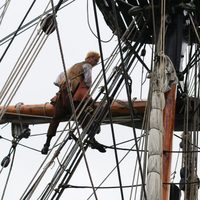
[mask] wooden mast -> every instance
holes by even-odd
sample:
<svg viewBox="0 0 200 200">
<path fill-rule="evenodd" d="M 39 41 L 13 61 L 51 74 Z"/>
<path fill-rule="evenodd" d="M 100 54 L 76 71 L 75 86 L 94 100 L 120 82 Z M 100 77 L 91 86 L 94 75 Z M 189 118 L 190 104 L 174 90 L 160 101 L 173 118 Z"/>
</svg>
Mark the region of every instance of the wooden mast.
<svg viewBox="0 0 200 200">
<path fill-rule="evenodd" d="M 173 134 L 175 121 L 176 107 L 176 83 L 172 85 L 171 84 L 171 89 L 167 92 L 165 94 L 165 106 L 163 116 L 163 125 L 164 129 L 163 142 L 163 200 L 169 200 L 170 194 L 170 184 L 171 166 L 172 154 Z M 170 23 L 166 23 L 167 29 L 166 27 L 165 44 L 165 55 L 169 57 L 170 60 L 173 65 L 175 72 L 175 73 L 179 73 L 180 69 L 181 58 L 182 52 L 183 34 L 184 20 L 183 14 L 183 10 L 179 9 L 181 10 L 176 9 L 176 3 L 169 5 L 168 4 L 168 9 L 174 9 L 175 10 L 173 14 L 168 10 L 166 11 L 168 15 L 172 18 L 173 18 L 171 22 Z"/>
<path fill-rule="evenodd" d="M 164 131 L 163 142 L 163 200 L 169 200 L 170 184 L 167 183 L 170 183 L 171 167 L 171 162 L 172 156 L 171 152 L 172 150 L 173 136 L 174 124 L 175 118 L 176 98 L 176 85 L 174 84 L 171 89 L 171 90 L 166 93 L 165 96 L 165 104 L 163 120 Z"/>
</svg>

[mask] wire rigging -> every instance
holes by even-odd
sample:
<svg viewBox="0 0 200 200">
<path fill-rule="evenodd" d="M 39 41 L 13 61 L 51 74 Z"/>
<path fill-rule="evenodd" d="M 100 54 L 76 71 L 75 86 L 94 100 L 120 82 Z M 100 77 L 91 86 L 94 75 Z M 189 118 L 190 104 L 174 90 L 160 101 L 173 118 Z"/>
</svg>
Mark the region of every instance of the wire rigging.
<svg viewBox="0 0 200 200">
<path fill-rule="evenodd" d="M 0 59 L 0 61 L 1 63 L 6 53 L 11 45 L 17 34 L 24 22 L 31 10 L 36 2 L 36 0 L 34 0 L 28 10 L 21 22 L 14 34 L 12 38 L 7 46 Z"/>
<path fill-rule="evenodd" d="M 0 8 L 0 9 L 4 9 L 3 10 L 0 16 L 0 27 L 2 23 L 2 22 L 7 10 L 11 0 L 6 0 L 3 6 L 1 7 Z"/>
<path fill-rule="evenodd" d="M 76 149 L 78 148 L 77 144 L 76 143 L 73 149 L 68 155 L 69 157 L 65 160 L 63 162 L 62 167 L 66 168 L 69 163 L 71 159 L 71 157 L 70 159 L 71 155 L 76 155 L 74 154 Z M 100 114 L 97 113 L 101 112 L 102 108 L 100 105 L 95 112 L 94 114 L 95 114 L 93 119 L 93 121 L 95 117 L 98 117 L 96 116 Z M 119 88 L 118 84 L 115 86 L 115 81 L 113 82 L 112 83 L 110 87 L 112 88 L 114 85 L 116 88 Z M 102 116 L 106 117 L 105 116 L 107 115 L 103 112 L 102 111 Z M 51 188 L 53 189 L 55 187 L 52 187 L 53 185 L 52 186 L 52 182 L 51 184 Z M 113 97 L 115 93 L 116 94 L 115 90 L 113 93 Z M 117 76 L 114 78 L 118 78 L 121 76 Z M 91 125 L 91 123 L 89 123 L 89 128 Z M 54 177 L 52 181 L 56 180 L 55 179 Z M 119 83 L 120 85 L 122 81 L 120 81 Z M 84 131 L 87 131 L 86 132 L 90 129 L 88 129 Z M 82 133 L 85 134 L 84 132 Z M 131 53 L 130 55 L 132 55 Z M 105 97 L 104 99 L 106 99 Z M 106 106 L 105 108 L 107 108 Z M 27 199 L 26 197 L 25 199 Z"/>
<path fill-rule="evenodd" d="M 113 136 L 114 148 L 116 153 L 116 144 L 114 134 L 114 130 L 112 126 L 112 120 L 110 110 L 110 100 L 113 100 L 122 84 L 125 78 L 125 83 L 129 99 L 129 103 L 131 102 L 130 95 L 130 85 L 128 82 L 128 78 L 127 74 L 133 62 L 137 57 L 135 53 L 139 52 L 142 46 L 142 45 L 135 44 L 128 52 L 125 57 L 122 54 L 121 42 L 118 40 L 118 48 L 116 52 L 121 54 L 121 61 L 119 65 L 127 68 L 123 68 L 124 73 L 122 73 L 122 69 L 120 66 L 120 71 L 113 72 L 113 74 L 108 78 L 106 78 L 106 70 L 103 62 L 103 75 L 100 79 L 104 79 L 105 85 L 104 89 L 105 93 L 101 102 L 100 107 L 96 111 L 89 124 L 87 130 L 80 134 L 79 129 L 77 124 L 76 116 L 72 116 L 71 119 L 75 119 L 75 123 L 71 126 L 73 127 L 68 133 L 64 140 L 58 145 L 59 147 L 55 154 L 45 168 L 37 178 L 33 184 L 33 185 L 29 184 L 30 190 L 27 189 L 22 196 L 21 199 L 29 199 L 37 186 L 42 179 L 48 168 L 51 166 L 55 159 L 59 162 L 59 166 L 57 171 L 54 176 L 50 184 L 45 189 L 39 198 L 45 199 L 49 198 L 51 193 L 54 189 L 59 181 L 62 186 L 57 188 L 64 191 L 64 187 L 69 185 L 68 183 L 73 173 L 71 175 L 68 170 L 71 170 L 71 172 L 74 172 L 80 161 L 85 154 L 83 153 L 87 150 L 88 144 L 82 142 L 85 137 L 86 132 L 92 127 L 92 123 L 96 120 L 101 123 L 109 111 L 110 118 L 111 124 L 111 128 Z M 71 140 L 73 144 L 70 152 L 70 147 L 69 152 L 65 154 L 62 160 L 58 159 L 59 154 L 69 140 Z M 118 168 L 118 175 L 120 180 L 119 165 L 120 161 L 118 159 L 116 154 L 116 168 Z M 99 32 L 98 34 L 98 39 L 99 45 L 101 50 L 102 60 L 103 61 L 103 52 L 101 48 L 101 41 Z M 56 200 L 61 196 L 62 192 L 57 193 L 56 190 L 52 198 L 57 195 Z M 121 196 L 123 200 L 123 190 L 124 186 L 120 182 L 120 189 L 122 192 Z M 71 137 L 70 132 L 79 140 L 75 141 Z M 58 43 L 60 43 L 59 34 L 56 25 L 56 30 L 58 34 Z M 60 46 L 61 57 L 63 57 L 62 47 Z M 58 9 L 61 4 L 61 0 L 55 10 L 59 10 Z M 65 173 L 64 178 L 60 181 L 61 177 L 63 176 L 63 170 Z M 92 183 L 94 194 L 96 189 Z M 38 49 L 42 48 L 42 44 L 38 46 Z M 96 99 L 98 99 L 102 92 L 100 92 Z M 24 76 L 22 76 L 22 79 L 20 79 L 19 83 L 23 80 Z M 24 75 L 25 75 L 29 71 L 24 71 Z M 140 148 L 137 147 L 137 154 Z M 110 63 L 108 61 L 108 65 L 112 62 L 110 59 Z M 94 86 L 94 92 L 97 87 Z M 96 123 L 93 129 L 97 127 Z M 74 134 L 74 130 L 76 130 L 76 135 Z M 55 21 L 55 13 L 53 17 Z M 33 63 L 32 59 L 29 63 Z M 97 81 L 97 85 L 101 82 Z M 137 142 L 135 137 L 135 141 L 137 145 Z M 36 176 L 31 180 L 33 181 Z M 88 138 L 86 135 L 86 141 Z M 96 24 L 98 27 L 98 22 Z M 18 72 L 16 70 L 16 75 Z M 108 84 L 109 80 L 111 82 Z M 109 86 L 107 89 L 107 84 Z M 110 93 L 112 95 L 109 97 Z M 95 7 L 94 0 L 93 2 Z"/>
<path fill-rule="evenodd" d="M 16 144 L 13 143 L 13 146 L 12 146 L 8 156 L 9 158 L 11 154 L 13 154 L 10 167 L 6 181 L 3 191 L 1 198 L 1 200 L 3 200 L 5 195 L 6 190 L 8 185 L 8 183 L 10 179 L 11 174 L 14 162 L 16 150 Z"/>
<path fill-rule="evenodd" d="M 104 116 L 105 116 L 105 115 L 104 114 Z"/>
<path fill-rule="evenodd" d="M 96 188 L 96 190 L 97 190 L 102 187 L 103 183 L 108 179 L 117 168 L 117 165 L 120 165 L 130 153 L 131 151 L 135 146 L 135 145 L 134 143 L 126 153 L 119 161 L 110 171 L 106 176 Z M 92 194 L 86 199 L 88 200 L 94 195 Z M 138 142 L 140 139 L 142 138 L 138 138 Z M 119 190 L 120 188 L 122 186 L 119 186 Z M 141 186 L 140 184 L 139 186 Z"/>
<path fill-rule="evenodd" d="M 91 24 L 90 26 L 90 22 L 89 18 L 90 20 L 89 13 L 89 0 L 87 0 L 87 23 L 90 30 L 93 35 L 98 39 L 98 37 L 94 32 L 92 29 Z M 109 38 L 111 39 L 106 40 L 102 40 L 101 38 L 101 42 L 107 43 L 111 41 L 115 35 L 114 34 Z"/>
<path fill-rule="evenodd" d="M 66 168 L 68 164 L 69 160 L 66 158 L 68 157 L 64 158 L 63 157 L 62 166 L 63 167 L 65 167 Z M 23 199 L 26 199 L 28 194 L 30 193 L 29 191 L 33 190 L 32 189 L 32 187 L 28 192 L 27 192 L 28 189 L 30 187 L 31 183 L 30 183 L 23 195 L 24 196 L 26 192 L 28 193 L 27 194 Z M 77 145 L 73 147 L 75 148 L 70 152 L 67 153 L 69 153 L 68 156 L 71 154 L 72 155 L 74 155 L 75 150 L 77 147 Z M 53 146 L 53 148 L 61 137 L 62 135 L 62 132 Z M 67 140 L 68 135 L 68 133 L 64 139 L 64 141 Z M 54 177 L 52 181 L 53 181 L 54 183 L 55 179 Z M 38 172 L 35 176 L 36 178 L 36 176 L 39 172 L 39 169 Z M 31 182 L 33 182 L 34 178 L 33 178 Z M 51 183 L 51 188 L 53 188 L 52 185 Z M 66 125 L 67 126 L 63 129 L 66 130 L 64 129 L 68 126 Z M 52 159 L 51 163 L 53 161 Z M 84 105 L 83 108 L 84 110 Z M 83 137 L 82 135 L 81 138 Z M 109 64 L 109 61 L 108 62 Z M 73 119 L 73 116 L 72 117 Z M 63 170 L 62 171 L 63 173 Z"/>
<path fill-rule="evenodd" d="M 47 10 L 42 14 L 30 21 L 21 27 L 17 34 L 18 35 L 24 32 L 38 23 L 38 20 L 42 19 L 40 18 L 47 14 L 51 12 L 52 10 L 53 9 L 49 9 Z M 15 31 L 5 37 L 0 40 L 0 46 L 11 40 L 11 37 L 16 33 L 16 29 Z M 71 0 L 71 2 L 67 3 L 69 0 L 63 0 L 63 5 L 59 8 L 62 9 L 67 6 L 74 2 L 75 1 L 77 0 Z"/>
<path fill-rule="evenodd" d="M 119 29 L 119 27 L 118 22 L 119 21 L 115 20 L 115 23 L 116 29 L 118 33 L 117 35 L 119 47 L 120 49 L 120 56 L 122 60 L 122 68 L 123 70 L 125 83 L 127 95 L 128 99 L 129 107 L 131 111 L 130 113 L 132 122 L 133 122 L 133 132 L 135 140 L 137 152 L 137 157 L 139 162 L 140 176 L 141 174 L 142 185 L 146 185 L 145 184 L 142 173 L 142 169 L 140 159 L 139 153 L 139 149 L 136 138 L 136 132 L 134 128 L 134 122 L 133 109 L 131 101 L 131 95 L 130 90 L 128 86 L 128 80 L 127 71 L 125 69 L 124 63 L 124 59 L 122 53 L 122 49 L 120 43 L 119 32 L 120 34 Z M 117 19 L 116 5 L 115 4 L 113 0 L 112 1 L 112 7 L 115 17 L 115 19 Z M 144 196 L 145 199 L 147 199 L 146 193 L 145 186 L 143 186 Z"/>
<path fill-rule="evenodd" d="M 0 93 L 1 99 L 0 103 L 2 104 L 2 102 L 7 94 L 8 95 L 9 95 L 4 105 L 4 109 L 1 110 L 0 115 L 0 119 L 4 115 L 6 108 L 9 104 L 20 86 L 31 67 L 37 56 L 42 48 L 48 37 L 51 32 L 54 28 L 54 24 L 49 24 L 51 26 L 45 27 L 48 23 L 53 23 L 52 19 L 49 22 L 47 17 L 47 21 L 43 20 L 40 25 L 41 25 L 40 30 L 34 37 L 34 31 L 35 33 L 37 27 L 35 27 L 35 28 L 25 47 L 18 60 L 14 67 L 14 68 L 3 87 Z M 11 92 L 9 94 L 8 92 L 11 88 L 14 83 L 15 82 L 16 82 Z M 42 30 L 46 31 L 47 34 L 43 34 Z M 18 80 L 17 76 L 19 76 Z"/>
<path fill-rule="evenodd" d="M 97 33 L 98 37 L 99 46 L 101 58 L 103 61 L 103 52 L 101 44 L 100 34 L 98 20 L 96 6 L 94 0 L 93 1 L 93 6 L 95 18 L 96 24 Z M 110 100 L 112 101 L 109 96 L 108 90 L 106 82 L 106 76 L 104 62 L 102 62 L 102 68 L 104 80 L 105 89 L 107 102 L 110 102 Z M 110 109 L 110 105 L 109 108 L 109 115 L 111 131 L 114 145 L 114 147 L 116 147 L 116 143 L 114 134 L 114 130 L 113 126 L 111 110 Z M 119 180 L 121 195 L 122 199 L 124 199 L 124 196 L 122 188 L 121 174 L 120 173 L 119 165 L 117 165 L 118 176 Z M 116 149 L 115 148 L 115 153 L 116 163 L 118 163 L 118 157 Z"/>
</svg>

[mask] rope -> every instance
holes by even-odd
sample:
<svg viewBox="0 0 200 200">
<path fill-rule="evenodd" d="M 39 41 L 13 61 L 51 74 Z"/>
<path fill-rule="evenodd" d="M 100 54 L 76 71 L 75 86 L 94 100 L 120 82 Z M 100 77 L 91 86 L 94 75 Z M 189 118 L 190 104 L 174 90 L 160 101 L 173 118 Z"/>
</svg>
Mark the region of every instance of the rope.
<svg viewBox="0 0 200 200">
<path fill-rule="evenodd" d="M 192 182 L 196 180 L 197 178 L 197 164 L 198 156 L 196 150 L 197 150 L 198 142 L 198 129 L 197 127 L 199 123 L 198 117 L 199 115 L 197 108 L 197 104 L 199 101 L 199 91 L 198 93 L 199 87 L 199 78 L 197 77 L 199 73 L 198 66 L 199 65 L 197 64 L 196 64 L 190 76 L 194 76 L 193 81 L 194 86 L 193 86 L 192 90 L 194 90 L 191 92 L 195 98 L 192 100 L 188 98 L 188 102 L 190 106 L 193 102 L 193 110 L 189 107 L 188 113 L 192 112 L 193 114 L 192 119 L 192 123 L 191 128 L 192 126 L 192 130 L 190 133 L 187 129 L 186 131 L 184 140 L 184 144 L 183 151 L 187 151 L 183 153 L 186 154 L 183 158 L 184 166 L 186 168 L 186 172 L 189 168 L 190 169 L 186 175 L 186 177 L 189 179 L 185 182 Z M 191 196 L 191 194 L 195 197 L 197 194 L 194 188 L 193 187 L 195 186 L 190 186 L 186 183 L 187 185 L 185 190 L 186 190 L 189 195 L 187 196 Z M 188 151 L 194 152 L 189 154 L 188 154 Z M 198 64 L 198 58 L 197 57 L 196 60 Z"/>
<path fill-rule="evenodd" d="M 87 0 L 87 23 L 90 30 L 93 35 L 98 39 L 98 37 L 94 32 L 91 27 L 89 19 L 89 2 L 88 4 L 89 0 Z M 111 39 L 105 40 L 100 39 L 102 43 L 103 42 L 106 43 L 110 42 L 113 38 L 114 37 L 114 33 L 110 38 Z"/>
<path fill-rule="evenodd" d="M 95 111 L 96 114 L 95 113 L 93 120 L 89 123 L 89 127 L 90 127 L 92 122 L 96 117 L 96 115 L 98 115 L 99 116 L 99 114 L 97 114 L 99 112 L 103 109 L 102 108 L 101 105 L 99 108 L 98 106 L 97 112 Z M 84 130 L 83 134 L 85 134 L 88 130 L 86 127 L 86 130 Z M 67 162 L 69 161 L 67 159 L 66 162 L 65 161 L 66 164 L 64 165 L 68 164 L 66 163 Z M 104 117 L 106 116 L 104 115 L 106 114 L 102 113 Z M 72 156 L 70 154 L 67 156 Z M 71 153 L 74 155 L 74 152 Z M 70 159 L 69 158 L 69 160 L 70 160 Z M 84 132 L 85 132 L 85 133 L 84 133 Z"/>
<path fill-rule="evenodd" d="M 0 114 L 0 119 L 2 119 L 2 118 L 5 113 L 7 107 L 10 103 L 20 86 L 24 79 L 31 67 L 33 63 L 33 62 L 41 49 L 41 46 L 37 46 L 38 50 L 36 49 L 34 53 L 35 55 L 32 56 L 29 61 L 26 62 L 28 62 L 23 71 L 22 71 L 20 76 L 18 80 L 16 79 L 15 79 L 19 72 L 18 71 L 14 78 L 12 83 L 8 86 L 6 88 L 6 86 L 4 87 L 6 91 L 5 92 L 4 91 L 4 90 L 0 93 L 4 92 L 4 94 L 3 96 L 2 94 L 2 98 L 1 102 L 2 104 L 2 101 L 8 93 L 7 92 L 13 84 L 15 80 L 16 81 L 16 85 L 12 87 L 14 88 L 13 89 L 10 93 L 7 100 L 6 101 L 3 107 L 5 108 L 0 111 L 1 116 Z M 23 63 L 22 68 L 24 64 L 25 63 Z M 43 43 L 42 46 L 44 43 L 43 41 Z M 26 57 L 26 59 L 25 62 L 27 59 Z M 9 85 L 9 82 L 8 83 Z"/>
<path fill-rule="evenodd" d="M 23 126 L 20 115 L 20 109 L 23 104 L 21 101 L 20 103 L 19 103 L 15 105 L 17 114 L 19 119 L 21 130 L 23 129 Z"/>
<path fill-rule="evenodd" d="M 116 165 L 116 166 L 113 167 L 113 169 L 111 169 L 109 173 L 107 175 L 96 188 L 95 190 L 97 191 L 100 187 L 101 189 L 101 187 L 105 182 L 114 172 L 117 168 L 117 165 L 120 165 L 125 159 L 129 154 L 131 151 L 135 146 L 135 143 L 126 153 L 119 161 Z M 93 192 L 87 199 L 88 200 L 93 196 Z M 138 140 L 139 141 L 141 138 L 138 139 Z M 120 188 L 122 187 L 120 186 L 119 186 Z"/>
<path fill-rule="evenodd" d="M 189 17 L 192 24 L 193 28 L 195 32 L 196 37 L 197 37 L 198 42 L 200 45 L 200 34 L 199 34 L 194 22 L 192 15 L 189 13 Z M 198 27 L 198 26 L 197 25 L 197 27 Z"/>
<path fill-rule="evenodd" d="M 3 191 L 1 198 L 1 200 L 5 199 L 4 198 L 5 193 L 8 185 L 8 182 L 10 178 L 11 172 L 13 167 L 14 161 L 16 150 L 16 146 L 11 148 L 13 151 L 13 155 L 10 167 L 6 181 Z M 11 155 L 11 152 L 10 153 Z"/>
<path fill-rule="evenodd" d="M 76 127 L 78 134 L 79 138 L 80 137 L 80 133 L 78 127 L 78 123 L 76 114 L 75 109 L 73 102 L 72 95 L 70 90 L 69 85 L 67 85 L 67 89 L 69 96 L 71 106 L 73 115 L 75 120 Z M 68 80 L 68 79 L 65 65 L 63 53 L 62 51 L 60 38 L 58 28 L 56 25 L 56 29 L 58 40 L 59 45 L 60 49 L 61 56 L 63 65 L 64 71 L 66 78 L 67 82 Z M 85 153 L 83 146 L 82 140 L 80 140 L 80 142 L 81 148 L 83 152 L 83 156 L 85 161 L 86 167 L 87 165 L 87 169 L 90 179 L 91 183 L 93 186 L 93 182 L 91 176 L 90 171 L 88 167 L 88 164 Z M 54 7 L 53 5 L 53 1 L 51 0 L 52 6 L 53 7 Z M 60 3 L 63 1 L 58 2 Z M 54 15 L 55 17 L 55 12 Z M 53 11 L 54 13 L 54 10 Z M 56 13 L 56 10 L 55 11 Z"/>
<path fill-rule="evenodd" d="M 39 181 L 40 179 L 41 178 L 42 178 L 42 177 L 45 172 L 40 176 L 40 177 L 38 180 L 38 181 L 34 186 L 34 188 Z"/>
<path fill-rule="evenodd" d="M 6 53 L 11 45 L 17 34 L 17 33 L 20 29 L 25 20 L 30 12 L 32 8 L 36 1 L 37 0 L 34 0 L 28 10 L 20 24 L 17 29 L 9 43 L 6 48 L 0 59 L 0 63 L 2 61 Z"/>
<path fill-rule="evenodd" d="M 19 58 L 6 82 L 3 87 L 0 93 L 1 99 L 0 103 L 2 104 L 2 102 L 4 99 L 6 95 L 8 95 L 8 99 L 6 101 L 4 105 L 4 109 L 1 110 L 0 115 L 0 119 L 1 119 L 5 112 L 6 108 L 9 104 L 16 93 L 17 91 L 24 79 L 31 67 L 33 63 L 40 51 L 48 37 L 48 34 L 46 37 L 45 33 L 42 37 L 42 32 L 37 35 L 34 38 L 33 35 L 36 29 L 37 28 L 35 28 L 24 49 Z M 11 88 L 14 83 L 15 81 L 16 83 L 14 87 L 13 85 L 13 88 L 9 95 L 8 91 L 11 89 Z M 17 76 L 19 76 L 18 80 L 17 77 Z M 32 40 L 31 42 L 31 38 L 33 38 Z M 26 53 L 25 51 L 26 49 Z M 23 68 L 24 66 L 24 70 Z"/>
<path fill-rule="evenodd" d="M 38 178 L 33 186 L 28 192 L 26 196 L 23 198 L 27 198 L 29 195 L 29 199 L 32 194 L 34 190 L 39 183 L 45 173 L 47 169 L 46 167 L 46 170 L 42 172 L 42 173 L 39 178 Z M 57 25 L 56 27 L 56 30 L 59 44 L 60 46 L 60 50 L 63 63 L 64 67 L 65 66 L 64 62 L 63 55 L 61 47 L 60 39 Z M 49 165 L 47 166 L 51 166 L 50 165 L 53 161 L 53 159 L 52 159 Z M 53 3 L 51 0 L 52 6 L 52 8 L 53 6 L 54 8 Z M 54 15 L 54 21 L 55 19 L 55 14 Z M 28 190 L 26 190 L 23 195 L 25 195 L 25 192 Z M 55 13 L 55 12 L 53 9 L 53 13 Z M 31 184 L 30 182 L 29 186 Z M 31 183 L 33 180 L 32 178 L 32 180 Z M 39 173 L 39 170 L 38 171 Z"/>
<path fill-rule="evenodd" d="M 17 141 L 17 145 L 19 145 L 31 150 L 38 152 L 40 152 L 40 150 L 38 150 L 29 146 L 22 144 L 18 142 Z M 12 140 L 10 140 L 2 136 L 0 136 L 0 139 L 3 139 L 7 141 L 12 142 Z"/>
<path fill-rule="evenodd" d="M 93 4 L 94 14 L 95 18 L 96 26 L 97 33 L 99 46 L 101 58 L 103 60 L 103 52 L 101 44 L 99 27 L 97 13 L 95 2 L 94 0 L 93 0 Z M 107 102 L 110 102 L 111 99 L 110 99 L 107 86 L 106 79 L 105 67 L 103 62 L 102 63 L 102 68 L 104 80 L 105 89 Z M 115 148 L 116 146 L 116 142 L 115 137 L 113 124 L 112 120 L 112 116 L 110 108 L 110 104 L 109 106 L 109 110 L 108 110 L 110 122 L 111 122 L 110 125 L 112 135 L 114 146 Z M 117 166 L 118 176 L 120 188 L 121 196 L 122 200 L 124 199 L 124 196 L 122 188 L 122 184 L 120 170 L 118 164 Z M 115 155 L 116 163 L 118 163 L 118 157 L 116 149 L 115 150 Z M 119 48 L 121 51 L 120 47 L 119 45 Z M 96 200 L 97 198 L 95 194 Z M 117 43 L 120 44 L 120 43 L 121 42 Z M 93 191 L 95 191 L 94 189 Z M 112 2 L 113 4 L 113 1 Z"/>
<path fill-rule="evenodd" d="M 32 190 L 34 190 L 39 183 L 40 179 L 41 178 L 37 179 L 33 186 L 31 188 L 28 192 L 25 198 L 26 198 L 30 197 Z M 62 164 L 61 167 L 62 165 L 61 169 L 59 170 L 63 171 L 64 170 L 60 170 L 63 169 L 63 167 L 66 168 L 71 159 L 72 158 L 64 160 L 66 159 L 64 158 L 62 159 L 64 159 Z M 68 153 L 67 155 L 71 156 L 75 154 L 75 152 L 79 146 L 76 143 L 75 145 L 69 155 Z M 56 180 L 56 182 L 52 183 L 54 182 L 51 182 L 51 186 L 49 187 L 53 186 L 52 189 L 54 188 L 55 183 L 59 180 L 59 176 L 61 176 L 61 173 L 57 173 L 59 174 L 55 174 L 54 178 L 57 177 Z M 98 108 L 96 113 L 101 113 L 100 111 L 105 103 L 103 104 Z M 115 83 L 112 83 L 111 86 L 110 92 L 113 86 L 114 88 Z M 42 179 L 42 177 L 45 172 L 41 172 L 43 173 L 38 177 L 41 177 Z M 49 188 L 47 188 L 44 190 L 47 191 L 48 194 L 47 194 L 49 197 L 49 193 L 48 190 L 45 190 Z M 87 133 L 87 130 L 83 133 L 83 138 L 86 131 Z M 118 77 L 116 78 L 119 78 L 120 77 L 119 75 L 114 78 Z M 114 93 L 117 93 L 115 92 L 113 92 L 113 97 L 114 95 Z M 96 114 L 93 119 L 94 120 L 96 116 Z M 90 127 L 92 122 L 89 125 Z M 82 134 L 81 137 L 79 138 L 82 138 Z M 106 99 L 102 100 L 105 101 L 105 100 Z M 52 160 L 53 162 L 53 159 Z"/>
<path fill-rule="evenodd" d="M 41 15 L 37 17 L 30 21 L 20 28 L 20 29 L 17 34 L 18 35 L 24 32 L 30 28 L 38 23 L 39 22 L 34 22 L 41 19 L 41 17 L 42 17 L 52 11 L 52 9 L 50 9 L 46 11 Z M 11 40 L 11 38 L 15 33 L 17 31 L 15 31 L 13 32 L 0 40 L 0 46 Z M 75 1 L 76 0 L 71 0 L 71 2 L 67 3 L 69 4 L 64 5 L 61 7 L 59 8 L 62 9 Z M 63 3 L 63 4 L 69 1 L 70 0 L 64 0 Z"/>
<path fill-rule="evenodd" d="M 3 9 L 3 10 L 0 16 L 0 25 L 1 25 L 4 17 L 9 5 L 11 0 L 6 0 L 6 1 L 2 7 L 0 9 L 4 8 Z"/>
<path fill-rule="evenodd" d="M 120 44 L 120 40 L 119 36 L 120 34 L 119 25 L 117 20 L 115 20 L 115 25 L 117 32 L 118 43 L 119 45 L 120 51 L 120 55 L 122 62 L 122 66 L 124 77 L 126 89 L 126 91 L 128 99 L 129 108 L 131 112 L 130 112 L 132 123 L 134 120 L 134 119 L 133 112 L 134 114 L 131 98 L 131 93 L 130 89 L 128 85 L 128 77 L 126 69 L 125 71 L 124 57 L 123 59 L 122 49 Z M 134 138 L 135 138 L 135 142 L 137 151 L 137 155 L 139 166 L 140 173 L 143 187 L 144 194 L 144 198 L 147 199 L 145 186 L 145 182 L 144 182 L 142 169 L 140 157 L 139 152 L 139 147 L 137 143 L 136 137 L 136 132 L 134 126 L 134 122 L 133 124 L 133 129 L 132 127 Z M 114 13 L 115 19 L 117 19 L 117 15 L 116 6 L 113 0 L 112 1 L 112 8 Z M 123 197 L 122 198 L 123 200 Z"/>
</svg>

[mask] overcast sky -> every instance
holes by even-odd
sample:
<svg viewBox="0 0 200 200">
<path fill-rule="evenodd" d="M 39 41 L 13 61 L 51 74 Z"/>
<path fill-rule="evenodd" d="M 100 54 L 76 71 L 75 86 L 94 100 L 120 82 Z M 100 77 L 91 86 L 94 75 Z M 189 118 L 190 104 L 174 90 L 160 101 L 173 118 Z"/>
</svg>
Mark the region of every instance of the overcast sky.
<svg viewBox="0 0 200 200">
<path fill-rule="evenodd" d="M 50 35 L 41 51 L 33 64 L 33 65 L 11 103 L 13 105 L 22 102 L 25 104 L 38 104 L 48 102 L 58 90 L 53 84 L 57 76 L 63 69 L 56 33 L 55 32 Z M 58 25 L 66 67 L 68 67 L 75 63 L 83 60 L 87 52 L 91 50 L 99 51 L 98 41 L 89 28 L 87 21 L 87 1 L 77 0 L 57 13 L 57 19 Z M 38 152 L 42 147 L 46 137 L 44 134 L 39 136 L 35 136 L 23 141 L 22 143 L 37 150 L 37 151 L 21 146 L 17 147 L 16 156 L 4 198 L 6 200 L 19 199 L 38 168 L 45 157 Z M 88 149 L 87 156 L 91 172 L 95 185 L 98 185 L 108 173 L 112 170 L 115 165 L 115 159 L 113 151 L 108 150 L 106 154 L 102 154 L 95 150 Z M 10 4 L 0 27 L 0 39 L 5 37 L 17 28 L 32 2 L 25 0 L 16 1 L 12 0 Z M 0 86 L 2 86 L 15 64 L 20 54 L 32 32 L 32 28 L 16 37 L 0 65 L 1 75 Z M 81 163 L 70 184 L 77 185 L 91 186 L 84 161 Z M 87 199 L 92 192 L 92 189 L 84 189 L 80 190 L 68 188 L 61 199 L 73 199 L 78 200 Z M 121 166 L 123 180 L 123 184 L 128 185 L 132 184 L 129 172 L 133 170 L 135 163 L 131 160 L 132 154 Z M 115 126 L 116 137 L 118 142 L 133 138 L 133 132 L 127 127 Z M 42 14 L 47 4 L 47 1 L 37 1 L 32 10 L 25 23 Z M 104 190 L 98 192 L 98 198 L 105 200 L 111 199 L 120 200 L 121 198 L 119 189 L 113 190 Z M 112 145 L 110 126 L 102 126 L 102 131 L 97 137 L 99 141 L 107 145 Z M 99 12 L 100 27 L 102 40 L 108 41 L 113 34 L 105 23 Z M 108 43 L 103 43 L 104 58 L 109 57 L 117 43 L 116 36 Z M 0 138 L 0 161 L 8 154 L 11 146 L 10 142 Z M 32 135 L 44 133 L 47 131 L 48 124 L 44 125 L 38 125 L 30 126 Z M 2 194 L 9 171 L 9 166 L 0 173 L 0 194 Z M 140 97 L 140 88 L 136 83 L 140 82 L 141 77 L 137 74 L 133 81 L 133 97 Z M 0 131 L 0 135 L 8 139 L 12 139 L 10 125 L 6 126 L 2 125 Z M 93 31 L 96 33 L 96 29 L 94 21 L 92 1 L 89 1 L 89 22 Z M 103 186 L 118 186 L 118 180 L 115 172 Z M 55 169 L 58 164 L 56 162 L 50 169 L 44 181 L 48 183 Z M 101 64 L 93 72 L 93 78 L 101 70 Z M 8 43 L 0 46 L 0 53 L 3 53 Z M 130 189 L 124 189 L 127 200 L 130 194 Z M 121 94 L 120 99 L 126 98 L 125 94 Z M 125 153 L 124 152 L 119 155 L 121 159 Z M 132 145 L 128 144 L 129 148 Z M 62 125 L 59 130 L 64 126 Z"/>
</svg>

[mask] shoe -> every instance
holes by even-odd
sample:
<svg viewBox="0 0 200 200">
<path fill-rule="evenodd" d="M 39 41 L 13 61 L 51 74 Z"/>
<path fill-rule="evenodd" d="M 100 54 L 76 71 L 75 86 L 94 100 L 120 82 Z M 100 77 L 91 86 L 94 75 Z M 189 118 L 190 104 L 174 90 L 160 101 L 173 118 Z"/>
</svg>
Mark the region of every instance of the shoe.
<svg viewBox="0 0 200 200">
<path fill-rule="evenodd" d="M 49 146 L 45 144 L 42 149 L 41 152 L 42 154 L 47 155 L 49 148 Z"/>
<path fill-rule="evenodd" d="M 90 147 L 93 149 L 97 149 L 99 152 L 104 153 L 106 152 L 106 150 L 103 145 L 98 142 L 93 138 L 94 139 L 92 139 L 88 142 L 90 142 Z"/>
</svg>

